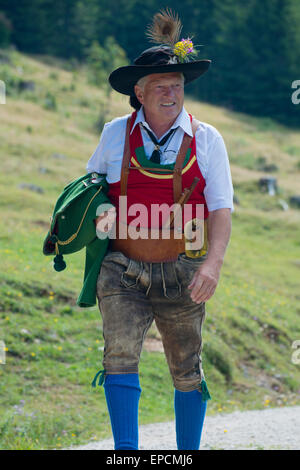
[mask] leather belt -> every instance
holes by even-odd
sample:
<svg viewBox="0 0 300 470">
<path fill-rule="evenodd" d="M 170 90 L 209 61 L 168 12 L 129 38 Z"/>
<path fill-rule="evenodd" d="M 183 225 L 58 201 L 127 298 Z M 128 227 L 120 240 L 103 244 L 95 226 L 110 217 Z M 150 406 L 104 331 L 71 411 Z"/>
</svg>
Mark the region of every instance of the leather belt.
<svg viewBox="0 0 300 470">
<path fill-rule="evenodd" d="M 130 238 L 129 233 L 126 239 L 121 239 L 119 238 L 111 240 L 111 245 L 110 249 L 113 251 L 119 251 L 129 258 L 138 261 L 142 261 L 152 263 L 170 261 L 176 261 L 179 254 L 185 252 L 185 244 L 184 235 L 181 233 L 182 239 L 175 238 L 175 234 L 174 230 L 168 231 L 169 239 L 163 238 L 163 229 L 156 229 L 155 231 L 148 229 L 141 229 L 140 233 L 141 237 L 137 239 Z"/>
</svg>

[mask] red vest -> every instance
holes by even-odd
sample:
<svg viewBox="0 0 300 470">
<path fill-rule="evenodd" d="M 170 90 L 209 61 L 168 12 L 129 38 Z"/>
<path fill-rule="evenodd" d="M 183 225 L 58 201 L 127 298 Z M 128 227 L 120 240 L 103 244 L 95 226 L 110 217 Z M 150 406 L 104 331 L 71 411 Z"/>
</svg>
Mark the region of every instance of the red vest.
<svg viewBox="0 0 300 470">
<path fill-rule="evenodd" d="M 135 170 L 129 170 L 127 190 L 127 208 L 128 210 L 127 225 L 135 219 L 139 221 L 141 227 L 162 227 L 162 225 L 170 213 L 166 206 L 163 212 L 159 211 L 158 206 L 166 204 L 170 207 L 174 204 L 173 195 L 173 175 L 172 170 L 175 164 L 167 165 L 161 165 L 153 163 L 147 159 L 144 150 L 142 137 L 139 124 L 130 135 L 130 149 L 131 153 L 130 166 L 141 167 L 141 171 Z M 205 219 L 208 217 L 208 210 L 203 192 L 206 184 L 198 164 L 196 156 L 196 142 L 194 137 L 188 150 L 185 159 L 182 170 L 182 191 L 186 188 L 190 187 L 195 177 L 199 177 L 199 181 L 196 187 L 187 203 L 190 207 L 184 217 L 184 210 L 182 214 L 184 222 L 199 215 L 199 212 L 196 213 L 196 205 L 203 205 L 203 215 Z M 117 209 L 117 221 L 118 219 L 120 188 L 120 181 L 109 185 L 109 189 L 108 196 Z M 159 172 L 159 167 L 170 168 L 170 173 L 165 173 Z M 137 113 L 133 112 L 131 122 L 131 130 L 134 124 Z M 148 209 L 141 212 L 139 208 L 136 204 L 141 204 Z M 142 167 L 153 168 L 153 170 L 143 170 Z M 152 218 L 151 215 L 151 206 L 152 208 Z M 191 120 L 193 116 L 189 115 Z"/>
</svg>

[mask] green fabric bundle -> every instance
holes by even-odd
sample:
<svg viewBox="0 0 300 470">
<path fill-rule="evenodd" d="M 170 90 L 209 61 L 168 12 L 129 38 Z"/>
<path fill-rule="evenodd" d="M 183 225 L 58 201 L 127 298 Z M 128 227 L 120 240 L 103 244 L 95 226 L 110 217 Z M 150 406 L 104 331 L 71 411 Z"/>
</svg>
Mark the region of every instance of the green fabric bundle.
<svg viewBox="0 0 300 470">
<path fill-rule="evenodd" d="M 66 186 L 56 202 L 52 217 L 51 225 L 43 245 L 43 253 L 46 255 L 55 255 L 54 262 L 54 270 L 61 271 L 67 267 L 62 255 L 73 253 L 78 251 L 85 247 L 86 249 L 85 268 L 83 286 L 80 294 L 77 300 L 77 304 L 81 307 L 90 307 L 96 304 L 96 284 L 102 261 L 107 251 L 109 240 L 109 235 L 105 233 L 102 239 L 97 237 L 94 219 L 102 213 L 113 206 L 107 196 L 108 186 L 104 175 L 93 173 L 89 173 L 77 179 Z"/>
</svg>

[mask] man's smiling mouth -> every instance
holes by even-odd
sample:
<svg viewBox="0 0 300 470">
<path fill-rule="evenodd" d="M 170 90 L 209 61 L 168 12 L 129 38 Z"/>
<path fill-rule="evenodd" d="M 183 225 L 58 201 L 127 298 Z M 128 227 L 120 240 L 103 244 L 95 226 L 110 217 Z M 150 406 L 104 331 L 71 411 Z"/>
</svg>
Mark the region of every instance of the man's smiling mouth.
<svg viewBox="0 0 300 470">
<path fill-rule="evenodd" d="M 175 102 L 172 102 L 168 103 L 162 103 L 161 106 L 169 107 L 175 105 Z"/>
</svg>

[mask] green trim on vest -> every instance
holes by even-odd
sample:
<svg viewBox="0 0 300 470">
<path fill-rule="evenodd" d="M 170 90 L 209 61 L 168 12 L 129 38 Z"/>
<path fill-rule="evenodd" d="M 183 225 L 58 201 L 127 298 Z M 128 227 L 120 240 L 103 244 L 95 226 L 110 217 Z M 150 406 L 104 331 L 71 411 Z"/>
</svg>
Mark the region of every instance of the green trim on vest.
<svg viewBox="0 0 300 470">
<path fill-rule="evenodd" d="M 162 165 L 153 162 L 146 157 L 145 151 L 143 146 L 135 149 L 135 152 L 138 162 L 141 166 L 151 168 L 159 170 L 160 167 L 166 169 L 170 169 L 171 172 L 174 169 L 175 163 Z M 183 168 L 186 166 L 190 158 L 191 153 L 191 149 L 190 147 L 187 151 L 183 166 Z M 165 172 L 153 171 L 153 173 L 158 174 L 166 174 Z"/>
</svg>

